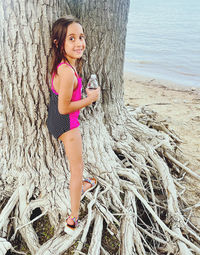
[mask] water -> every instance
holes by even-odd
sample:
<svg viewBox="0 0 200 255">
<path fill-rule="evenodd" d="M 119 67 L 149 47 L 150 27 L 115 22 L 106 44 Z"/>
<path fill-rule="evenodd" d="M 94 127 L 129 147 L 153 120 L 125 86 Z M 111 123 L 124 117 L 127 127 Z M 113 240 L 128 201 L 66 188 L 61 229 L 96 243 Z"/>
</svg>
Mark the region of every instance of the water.
<svg viewBox="0 0 200 255">
<path fill-rule="evenodd" d="M 127 29 L 127 33 L 124 70 L 137 74 L 155 78 L 167 80 L 183 85 L 198 87 L 200 87 L 200 14 L 200 0 L 166 0 L 130 0 L 131 4 L 130 5 L 129 17 Z"/>
</svg>

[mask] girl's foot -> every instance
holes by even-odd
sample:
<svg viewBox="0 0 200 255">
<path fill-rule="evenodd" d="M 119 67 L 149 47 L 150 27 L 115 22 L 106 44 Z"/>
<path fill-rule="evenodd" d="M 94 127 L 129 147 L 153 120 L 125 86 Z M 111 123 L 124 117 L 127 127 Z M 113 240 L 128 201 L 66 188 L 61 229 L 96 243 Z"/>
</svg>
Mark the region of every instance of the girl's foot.
<svg viewBox="0 0 200 255">
<path fill-rule="evenodd" d="M 87 178 L 89 179 L 85 179 L 83 180 L 82 189 L 82 196 L 85 195 L 86 192 L 95 188 L 97 184 L 97 180 L 94 178 Z"/>
<path fill-rule="evenodd" d="M 76 218 L 70 215 L 70 216 L 67 217 L 64 230 L 66 233 L 70 235 L 73 234 L 74 231 L 78 225 L 78 218 Z"/>
</svg>

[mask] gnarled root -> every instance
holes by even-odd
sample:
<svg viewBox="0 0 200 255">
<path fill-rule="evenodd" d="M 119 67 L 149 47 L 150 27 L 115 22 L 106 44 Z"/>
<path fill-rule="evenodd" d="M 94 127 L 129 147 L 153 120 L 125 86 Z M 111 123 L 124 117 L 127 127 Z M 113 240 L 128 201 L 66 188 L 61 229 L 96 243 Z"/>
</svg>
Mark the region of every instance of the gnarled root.
<svg viewBox="0 0 200 255">
<path fill-rule="evenodd" d="M 109 254 L 108 249 L 104 244 L 105 232 L 109 236 L 114 255 L 120 250 L 120 254 L 166 254 L 166 252 L 174 254 L 200 254 L 200 246 L 199 229 L 190 223 L 188 215 L 189 209 L 182 198 L 185 187 L 180 182 L 185 172 L 194 178 L 199 180 L 199 176 L 186 167 L 179 160 L 176 153 L 180 139 L 163 126 L 156 122 L 155 116 L 141 108 L 134 110 L 124 110 L 120 125 L 118 121 L 114 120 L 104 126 L 102 113 L 98 111 L 83 123 L 82 130 L 84 145 L 83 157 L 85 161 L 84 177 L 95 176 L 98 181 L 97 188 L 87 194 L 81 202 L 82 213 L 87 215 L 81 219 L 80 227 L 75 230 L 73 236 L 66 235 L 63 231 L 64 214 L 69 210 L 69 194 L 65 184 L 61 182 L 52 189 L 52 193 L 42 195 L 34 200 L 28 200 L 27 186 L 19 186 L 20 192 L 16 191 L 10 199 L 0 216 L 0 223 L 2 228 L 6 226 L 4 223 L 8 218 L 11 211 L 15 209 L 15 230 L 20 231 L 32 254 L 40 255 L 60 254 L 73 247 L 75 254 L 89 254 L 93 255 L 102 254 Z M 54 235 L 49 240 L 42 244 L 38 240 L 37 234 L 32 225 L 34 220 L 30 220 L 31 212 L 39 206 L 41 213 L 47 214 L 54 229 Z M 73 245 L 77 240 L 79 245 Z M 61 220 L 57 219 L 60 213 Z M 84 245 L 87 241 L 89 246 Z"/>
</svg>

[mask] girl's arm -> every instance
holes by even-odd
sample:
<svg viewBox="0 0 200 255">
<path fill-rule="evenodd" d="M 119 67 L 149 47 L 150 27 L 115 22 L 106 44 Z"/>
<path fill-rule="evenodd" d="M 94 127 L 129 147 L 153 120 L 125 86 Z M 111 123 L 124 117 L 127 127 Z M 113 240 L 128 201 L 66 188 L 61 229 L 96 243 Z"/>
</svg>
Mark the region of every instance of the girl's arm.
<svg viewBox="0 0 200 255">
<path fill-rule="evenodd" d="M 88 93 L 88 96 L 85 98 L 77 101 L 71 102 L 73 91 L 75 79 L 77 79 L 72 69 L 64 65 L 58 69 L 59 80 L 58 105 L 58 110 L 60 114 L 67 114 L 81 109 L 89 105 L 93 102 L 97 100 L 99 95 L 100 89 L 95 90 L 91 91 L 93 93 Z"/>
</svg>

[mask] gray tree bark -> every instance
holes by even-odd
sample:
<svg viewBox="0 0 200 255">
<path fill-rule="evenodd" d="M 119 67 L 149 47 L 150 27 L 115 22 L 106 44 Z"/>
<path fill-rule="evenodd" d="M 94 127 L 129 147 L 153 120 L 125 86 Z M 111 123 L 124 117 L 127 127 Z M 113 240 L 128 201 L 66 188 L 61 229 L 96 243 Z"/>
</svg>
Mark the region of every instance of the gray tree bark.
<svg viewBox="0 0 200 255">
<path fill-rule="evenodd" d="M 0 76 L 2 103 L 1 151 L 0 160 L 1 177 L 0 181 L 2 210 L 0 216 L 0 227 L 1 235 L 0 250 L 3 255 L 10 248 L 16 233 L 20 232 L 32 255 L 62 254 L 72 246 L 77 239 L 81 241 L 75 249 L 75 254 L 80 254 L 89 232 L 89 227 L 92 226 L 92 235 L 87 254 L 113 254 L 104 247 L 101 234 L 106 230 L 118 240 L 120 246 L 117 252 L 121 254 L 170 254 L 191 254 L 200 253 L 200 241 L 195 226 L 191 226 L 183 213 L 186 206 L 180 196 L 182 188 L 175 176 L 170 175 L 173 169 L 179 177 L 183 175 L 184 165 L 177 161 L 176 151 L 178 138 L 161 123 L 157 123 L 154 114 L 141 108 L 135 110 L 125 107 L 123 99 L 123 67 L 129 0 L 107 0 L 103 1 L 77 0 L 42 0 L 38 1 L 28 0 L 9 0 L 0 2 L 0 34 L 1 56 Z M 62 144 L 50 136 L 46 127 L 47 109 L 49 98 L 49 78 L 50 45 L 49 41 L 51 24 L 58 18 L 67 14 L 78 16 L 83 24 L 87 38 L 87 50 L 85 55 L 83 76 L 85 85 L 91 73 L 96 73 L 102 90 L 101 100 L 95 107 L 91 106 L 81 111 L 81 130 L 83 138 L 84 176 L 95 175 L 98 180 L 98 187 L 91 193 L 86 193 L 86 199 L 81 201 L 82 214 L 81 225 L 71 238 L 63 233 L 63 221 L 70 210 L 69 181 L 69 171 Z M 47 214 L 50 224 L 54 229 L 54 235 L 47 241 L 41 244 L 32 222 Z M 34 219 L 32 213 L 36 208 L 40 208 L 41 214 Z M 193 174 L 194 178 L 199 179 L 199 176 Z M 188 168 L 187 174 L 192 174 Z M 8 230 L 14 229 L 14 233 Z"/>
</svg>

